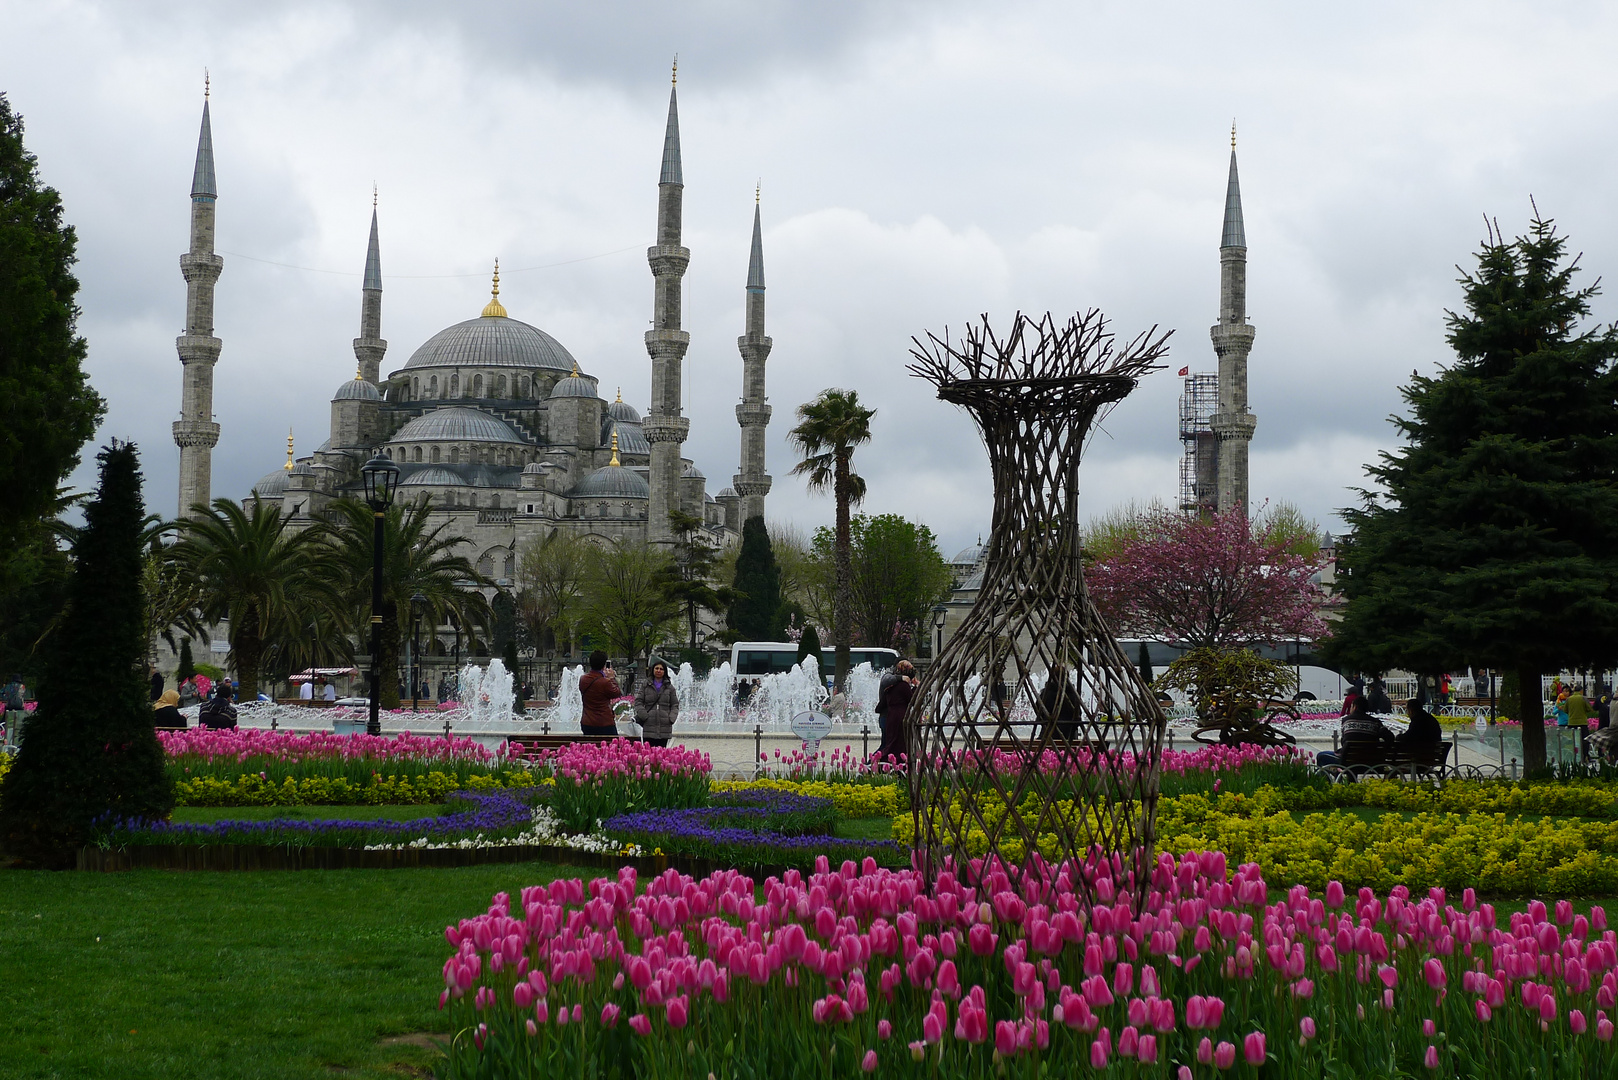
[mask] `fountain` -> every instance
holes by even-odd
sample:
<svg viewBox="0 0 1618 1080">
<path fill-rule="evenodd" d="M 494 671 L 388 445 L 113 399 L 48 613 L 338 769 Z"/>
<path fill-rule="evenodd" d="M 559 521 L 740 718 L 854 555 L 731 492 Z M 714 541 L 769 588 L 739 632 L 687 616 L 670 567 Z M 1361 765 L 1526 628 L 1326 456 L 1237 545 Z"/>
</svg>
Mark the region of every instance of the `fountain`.
<svg viewBox="0 0 1618 1080">
<path fill-rule="evenodd" d="M 515 692 L 513 678 L 499 658 L 493 658 L 486 669 L 469 663 L 460 671 L 458 680 L 459 698 L 463 712 L 463 720 L 485 728 L 493 722 L 510 722 L 514 717 Z M 575 697 L 578 692 L 575 681 Z"/>
</svg>

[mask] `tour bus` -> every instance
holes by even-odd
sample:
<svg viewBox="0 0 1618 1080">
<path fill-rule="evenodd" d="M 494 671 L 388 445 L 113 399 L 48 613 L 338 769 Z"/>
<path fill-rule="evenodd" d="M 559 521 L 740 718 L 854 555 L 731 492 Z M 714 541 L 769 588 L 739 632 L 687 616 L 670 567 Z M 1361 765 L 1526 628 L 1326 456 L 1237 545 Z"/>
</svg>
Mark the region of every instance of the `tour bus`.
<svg viewBox="0 0 1618 1080">
<path fill-rule="evenodd" d="M 738 677 L 754 677 L 781 673 L 789 670 L 797 664 L 798 645 L 791 642 L 737 642 L 732 646 L 731 661 L 733 674 Z M 873 669 L 879 671 L 895 666 L 900 654 L 889 648 L 850 647 L 850 669 L 864 663 L 870 663 Z M 822 648 L 821 673 L 828 676 L 835 670 L 836 648 Z"/>
<path fill-rule="evenodd" d="M 1342 698 L 1349 683 L 1342 673 L 1323 664 L 1309 641 L 1285 642 L 1276 647 L 1256 646 L 1254 651 L 1266 659 L 1277 660 L 1294 669 L 1299 684 L 1296 697 L 1302 700 Z M 1146 642 L 1149 658 L 1155 673 L 1160 676 L 1170 663 L 1185 651 L 1185 647 L 1152 640 Z M 1139 639 L 1122 639 L 1117 642 L 1130 663 L 1138 663 L 1138 651 L 1142 643 Z"/>
</svg>

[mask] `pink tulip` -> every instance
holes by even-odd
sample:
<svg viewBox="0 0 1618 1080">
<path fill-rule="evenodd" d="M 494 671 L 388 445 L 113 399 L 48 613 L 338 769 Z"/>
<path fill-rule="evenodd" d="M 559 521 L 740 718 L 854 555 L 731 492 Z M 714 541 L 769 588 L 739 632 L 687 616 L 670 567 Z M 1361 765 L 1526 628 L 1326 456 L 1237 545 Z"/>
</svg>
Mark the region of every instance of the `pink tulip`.
<svg viewBox="0 0 1618 1080">
<path fill-rule="evenodd" d="M 1611 1041 L 1614 1033 L 1614 1025 L 1612 1021 L 1604 1017 L 1599 1017 L 1596 1026 L 1596 1036 L 1598 1040 L 1605 1042 Z"/>
<path fill-rule="evenodd" d="M 1539 999 L 1538 1008 L 1539 1017 L 1542 1022 L 1549 1024 L 1555 1022 L 1558 1011 L 1554 995 L 1548 991 Z"/>
<path fill-rule="evenodd" d="M 1475 1002 L 1475 1010 L 1478 1021 L 1482 1023 L 1488 1023 L 1492 1018 L 1492 1011 L 1484 999 L 1477 999 Z"/>
<path fill-rule="evenodd" d="M 1422 1031 L 1424 1036 L 1429 1038 L 1434 1036 L 1437 1027 L 1432 1019 L 1428 1018 L 1423 1020 L 1422 1025 Z"/>
<path fill-rule="evenodd" d="M 1397 985 L 1398 979 L 1398 972 L 1396 968 L 1388 965 L 1380 965 L 1377 970 L 1377 974 L 1384 986 L 1390 989 Z"/>
<path fill-rule="evenodd" d="M 876 1071 L 878 1062 L 876 1051 L 871 1049 L 866 1052 L 863 1058 L 861 1067 L 864 1072 L 871 1073 Z"/>
<path fill-rule="evenodd" d="M 666 1007 L 666 1015 L 667 1021 L 672 1028 L 681 1029 L 686 1025 L 688 1018 L 688 999 L 687 995 L 682 994 L 669 1001 Z"/>
<path fill-rule="evenodd" d="M 892 1034 L 892 1026 L 890 1021 L 884 1018 L 878 1022 L 877 1028 L 877 1032 L 879 1039 L 886 1040 L 890 1038 Z"/>
<path fill-rule="evenodd" d="M 1244 1060 L 1250 1065 L 1263 1065 L 1266 1055 L 1266 1040 L 1263 1032 L 1254 1032 L 1247 1035 L 1244 1040 Z"/>
<path fill-rule="evenodd" d="M 960 996 L 960 985 L 956 967 L 953 961 L 945 960 L 939 968 L 936 982 L 939 990 L 947 996 L 954 998 Z"/>
<path fill-rule="evenodd" d="M 1305 1016 L 1300 1021 L 1300 1032 L 1302 1040 L 1306 1041 L 1314 1039 L 1317 1033 L 1316 1022 L 1311 1016 Z"/>
<path fill-rule="evenodd" d="M 1326 906 L 1333 909 L 1339 908 L 1343 906 L 1345 895 L 1344 889 L 1340 881 L 1330 880 L 1326 888 Z"/>
<path fill-rule="evenodd" d="M 1227 1070 L 1234 1066 L 1236 1050 L 1233 1043 L 1226 1041 L 1222 1041 L 1214 1048 L 1214 1065 L 1221 1070 Z"/>
<path fill-rule="evenodd" d="M 1193 1080 L 1193 1073 L 1189 1066 L 1180 1065 L 1177 1075 L 1177 1080 Z"/>
<path fill-rule="evenodd" d="M 1443 964 L 1438 958 L 1430 958 L 1424 964 L 1423 971 L 1428 986 L 1436 990 L 1444 987 L 1447 981 L 1445 969 Z"/>
<path fill-rule="evenodd" d="M 538 1028 L 534 1020 L 530 1017 L 525 1023 L 527 1034 L 532 1037 L 537 1036 Z"/>
<path fill-rule="evenodd" d="M 1196 1050 L 1196 1057 L 1198 1062 L 1204 1064 L 1211 1064 L 1214 1059 L 1214 1047 L 1211 1039 L 1205 1036 L 1198 1044 Z"/>
<path fill-rule="evenodd" d="M 1185 1009 L 1185 1022 L 1187 1027 L 1193 1029 L 1200 1029 L 1208 1026 L 1206 1022 L 1207 1014 L 1207 1003 L 1205 998 L 1199 995 L 1193 995 L 1187 999 Z"/>
<path fill-rule="evenodd" d="M 1154 1064 L 1158 1057 L 1158 1042 L 1155 1035 L 1142 1035 L 1139 1040 L 1138 1053 L 1139 1060 L 1145 1064 Z"/>
<path fill-rule="evenodd" d="M 1437 1049 L 1434 1045 L 1429 1044 L 1426 1049 L 1423 1060 L 1425 1067 L 1432 1070 L 1439 1069 L 1439 1058 Z"/>
<path fill-rule="evenodd" d="M 1134 1057 L 1138 1049 L 1139 1033 L 1136 1027 L 1130 1025 L 1123 1029 L 1119 1037 L 1117 1051 L 1120 1057 Z"/>
<path fill-rule="evenodd" d="M 996 1052 L 1002 1057 L 1009 1057 L 1015 1054 L 1017 1050 L 1016 1039 L 1016 1027 L 1012 1022 L 1002 1020 L 995 1023 L 995 1044 Z"/>
<path fill-rule="evenodd" d="M 1110 1051 L 1110 1040 L 1107 1029 L 1103 1028 L 1101 1035 L 1092 1042 L 1090 1049 L 1090 1061 L 1093 1069 L 1100 1070 L 1107 1068 Z"/>
<path fill-rule="evenodd" d="M 619 1006 L 608 1001 L 602 1008 L 600 1019 L 601 1024 L 605 1027 L 614 1027 L 621 1014 L 621 1010 Z"/>
<path fill-rule="evenodd" d="M 536 1003 L 534 1008 L 535 1014 L 535 1019 L 538 1025 L 543 1026 L 549 1023 L 549 1010 L 547 1001 L 541 997 Z"/>
<path fill-rule="evenodd" d="M 1586 1018 L 1582 1010 L 1574 1009 L 1569 1012 L 1569 1026 L 1573 1034 L 1577 1035 L 1581 1035 L 1585 1033 L 1587 1029 L 1587 1023 Z"/>
</svg>

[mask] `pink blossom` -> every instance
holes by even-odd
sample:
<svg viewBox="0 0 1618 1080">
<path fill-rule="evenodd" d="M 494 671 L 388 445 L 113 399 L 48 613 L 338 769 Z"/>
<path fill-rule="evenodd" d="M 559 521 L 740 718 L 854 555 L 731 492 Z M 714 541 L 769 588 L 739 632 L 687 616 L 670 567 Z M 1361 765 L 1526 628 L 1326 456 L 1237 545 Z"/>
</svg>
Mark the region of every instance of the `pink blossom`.
<svg viewBox="0 0 1618 1080">
<path fill-rule="evenodd" d="M 1262 1065 L 1266 1057 L 1266 1040 L 1263 1032 L 1252 1032 L 1244 1038 L 1244 1060 L 1251 1065 Z"/>
<path fill-rule="evenodd" d="M 1017 1050 L 1015 1025 L 1008 1021 L 1001 1020 L 995 1023 L 995 1051 L 1003 1057 L 1009 1057 L 1015 1054 Z"/>
<path fill-rule="evenodd" d="M 1222 1041 L 1215 1047 L 1213 1057 L 1216 1068 L 1226 1070 L 1234 1066 L 1236 1052 L 1234 1044 L 1228 1041 Z"/>
<path fill-rule="evenodd" d="M 1582 1010 L 1574 1009 L 1569 1011 L 1569 1026 L 1573 1034 L 1577 1035 L 1581 1035 L 1585 1033 L 1587 1029 L 1587 1021 L 1585 1015 Z"/>
<path fill-rule="evenodd" d="M 1196 1057 L 1198 1062 L 1204 1064 L 1212 1064 L 1214 1060 L 1214 1046 L 1210 1037 L 1203 1037 L 1198 1044 L 1196 1050 Z"/>
<path fill-rule="evenodd" d="M 1139 1040 L 1138 1057 L 1141 1062 L 1147 1064 L 1153 1064 L 1157 1061 L 1158 1051 L 1157 1038 L 1153 1035 L 1142 1035 Z"/>
<path fill-rule="evenodd" d="M 621 1010 L 619 1006 L 608 1001 L 602 1008 L 600 1019 L 601 1025 L 608 1028 L 615 1026 L 621 1014 Z"/>
<path fill-rule="evenodd" d="M 877 1029 L 878 1038 L 885 1041 L 892 1037 L 892 1027 L 891 1022 L 885 1018 L 878 1022 Z"/>
<path fill-rule="evenodd" d="M 631 1016 L 628 1022 L 631 1029 L 636 1034 L 643 1037 L 649 1035 L 651 1028 L 649 1018 L 644 1014 L 636 1014 Z"/>
<path fill-rule="evenodd" d="M 878 1063 L 877 1053 L 874 1049 L 869 1049 L 863 1057 L 861 1067 L 864 1072 L 871 1073 L 876 1071 Z"/>
<path fill-rule="evenodd" d="M 1092 1068 L 1099 1070 L 1107 1068 L 1110 1051 L 1110 1034 L 1106 1028 L 1102 1028 L 1100 1034 L 1092 1043 L 1090 1049 L 1090 1060 Z"/>
<path fill-rule="evenodd" d="M 1423 1060 L 1425 1067 L 1432 1070 L 1439 1069 L 1439 1057 L 1437 1049 L 1434 1045 L 1430 1044 L 1426 1048 Z"/>
<path fill-rule="evenodd" d="M 1306 1016 L 1301 1019 L 1299 1024 L 1301 1037 L 1304 1041 L 1315 1039 L 1317 1033 L 1316 1022 L 1311 1016 Z"/>
</svg>

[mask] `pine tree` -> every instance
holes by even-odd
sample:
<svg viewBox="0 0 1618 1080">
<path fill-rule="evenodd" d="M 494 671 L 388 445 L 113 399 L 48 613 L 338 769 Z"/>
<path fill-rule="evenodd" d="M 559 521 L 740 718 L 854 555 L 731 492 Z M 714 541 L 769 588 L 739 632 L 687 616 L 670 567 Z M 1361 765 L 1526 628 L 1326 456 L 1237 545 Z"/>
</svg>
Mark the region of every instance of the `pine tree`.
<svg viewBox="0 0 1618 1080">
<path fill-rule="evenodd" d="M 738 634 L 738 641 L 774 641 L 783 639 L 784 627 L 780 621 L 782 605 L 780 576 L 763 517 L 755 516 L 744 522 L 733 582 L 735 597 L 728 614 L 728 626 Z"/>
<path fill-rule="evenodd" d="M 1545 740 L 1541 725 L 1541 674 L 1586 664 L 1608 666 L 1618 647 L 1618 327 L 1579 328 L 1597 289 L 1572 287 L 1578 260 L 1566 258 L 1566 243 L 1537 212 L 1528 234 L 1508 242 L 1493 228 L 1478 256 L 1478 270 L 1461 277 L 1465 311 L 1448 315 L 1448 338 L 1457 362 L 1432 377 L 1414 375 L 1402 392 L 1411 416 L 1394 420 L 1407 445 L 1367 469 L 1382 491 L 1364 494 L 1363 506 L 1345 514 L 1354 531 L 1339 551 L 1339 582 L 1348 600 L 1327 655 L 1361 670 L 1444 671 L 1470 664 L 1517 673 L 1526 766 L 1531 773 L 1545 768 Z"/>
<path fill-rule="evenodd" d="M 796 662 L 801 663 L 805 658 L 813 656 L 818 664 L 824 666 L 824 659 L 817 631 L 812 623 L 806 623 L 799 643 Z"/>
<path fill-rule="evenodd" d="M 191 647 L 191 638 L 184 638 L 181 643 L 176 674 L 176 681 L 182 683 L 191 678 L 196 674 L 195 662 Z"/>
<path fill-rule="evenodd" d="M 156 738 L 143 667 L 145 652 L 140 537 L 143 514 L 138 456 L 133 444 L 116 444 L 100 453 L 101 480 L 97 498 L 86 506 L 84 527 L 74 547 L 75 569 L 69 589 L 69 606 L 49 645 L 36 712 L 25 727 L 18 756 L 0 791 L 0 841 L 7 853 L 38 865 L 57 866 L 71 861 L 73 850 L 90 840 L 93 822 L 105 816 L 162 818 L 173 808 L 173 788 L 165 773 L 163 752 Z"/>
<path fill-rule="evenodd" d="M 6 477 L 6 498 L 0 501 L 0 552 L 11 553 L 18 536 L 30 523 L 55 513 L 59 483 L 78 465 L 81 447 L 92 437 L 105 405 L 89 384 L 82 366 L 88 347 L 76 331 L 78 282 L 70 270 L 76 261 L 74 228 L 63 225 L 59 192 L 40 184 L 37 159 L 23 145 L 24 124 L 0 93 L 0 476 Z"/>
</svg>

